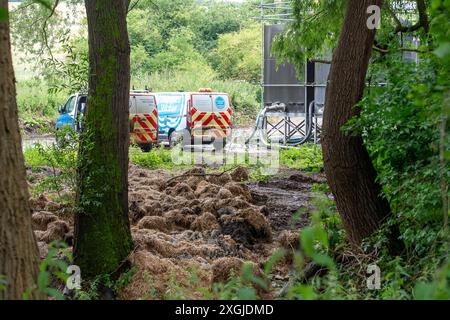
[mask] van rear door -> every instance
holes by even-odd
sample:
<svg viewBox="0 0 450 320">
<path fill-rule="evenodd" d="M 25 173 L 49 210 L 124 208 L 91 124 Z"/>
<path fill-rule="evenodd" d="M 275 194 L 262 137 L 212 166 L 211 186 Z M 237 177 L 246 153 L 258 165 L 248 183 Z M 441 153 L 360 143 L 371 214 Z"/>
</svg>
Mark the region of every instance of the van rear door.
<svg viewBox="0 0 450 320">
<path fill-rule="evenodd" d="M 158 114 L 156 106 L 156 100 L 154 95 L 145 94 L 141 95 L 134 94 L 130 96 L 130 103 L 131 107 L 130 111 L 130 115 L 133 115 L 135 142 L 139 144 L 152 144 L 157 142 L 158 138 Z"/>
<path fill-rule="evenodd" d="M 201 93 L 192 95 L 191 120 L 191 125 L 195 136 L 196 135 L 205 135 L 205 130 L 209 132 L 207 135 L 212 135 L 216 138 L 226 138 L 232 126 L 231 118 L 232 112 L 228 95 L 219 93 Z"/>
<path fill-rule="evenodd" d="M 191 111 L 190 109 L 191 122 L 191 126 L 193 130 L 193 135 L 203 135 L 203 130 L 209 127 L 214 122 L 213 111 L 212 99 L 210 94 L 192 94 Z"/>
<path fill-rule="evenodd" d="M 224 94 L 217 94 L 213 93 L 211 96 L 214 116 L 215 124 L 215 129 L 220 132 L 221 137 L 226 137 L 230 128 L 232 127 L 232 111 L 228 95 Z"/>
</svg>

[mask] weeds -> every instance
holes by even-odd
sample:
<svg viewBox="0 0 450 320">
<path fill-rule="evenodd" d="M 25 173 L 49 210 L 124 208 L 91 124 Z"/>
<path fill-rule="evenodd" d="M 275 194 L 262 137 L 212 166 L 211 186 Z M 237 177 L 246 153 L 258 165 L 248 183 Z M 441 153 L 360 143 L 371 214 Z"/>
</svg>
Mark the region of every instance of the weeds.
<svg viewBox="0 0 450 320">
<path fill-rule="evenodd" d="M 45 176 L 33 189 L 33 193 L 42 193 L 46 191 L 56 192 L 61 199 L 62 195 L 61 192 L 66 189 L 71 191 L 75 190 L 76 184 L 77 165 L 78 145 L 78 134 L 72 131 L 64 131 L 58 135 L 63 135 L 58 139 L 64 139 L 65 143 L 55 144 L 45 146 L 38 144 L 31 148 L 26 149 L 24 153 L 25 163 L 30 166 L 33 172 L 38 172 L 40 168 L 46 167 L 51 174 Z"/>
<path fill-rule="evenodd" d="M 177 166 L 174 162 L 173 163 L 171 150 L 167 149 L 163 146 L 154 149 L 150 152 L 146 153 L 141 152 L 139 148 L 135 147 L 131 147 L 130 152 L 130 161 L 134 164 L 145 168 L 152 169 L 162 169 L 185 168 L 189 165 L 181 165 Z"/>
<path fill-rule="evenodd" d="M 280 155 L 280 163 L 285 166 L 289 168 L 312 172 L 322 172 L 324 167 L 323 166 L 323 160 L 321 147 L 317 145 L 312 144 L 308 144 L 298 148 L 294 148 L 281 150 Z"/>
<path fill-rule="evenodd" d="M 65 284 L 69 276 L 66 272 L 72 260 L 71 249 L 69 249 L 65 243 L 59 242 L 54 242 L 49 245 L 47 257 L 40 264 L 37 284 L 37 288 L 29 288 L 24 294 L 23 299 L 28 301 L 33 291 L 36 290 L 46 295 L 47 297 L 59 300 L 64 300 L 64 297 L 60 290 L 55 288 L 59 285 Z"/>
</svg>

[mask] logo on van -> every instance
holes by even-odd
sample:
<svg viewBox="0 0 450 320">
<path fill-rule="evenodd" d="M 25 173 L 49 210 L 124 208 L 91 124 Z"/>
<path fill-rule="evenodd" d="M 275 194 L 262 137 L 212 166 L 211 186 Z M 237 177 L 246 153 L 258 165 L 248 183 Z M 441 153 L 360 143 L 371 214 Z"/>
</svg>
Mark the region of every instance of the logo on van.
<svg viewBox="0 0 450 320">
<path fill-rule="evenodd" d="M 219 96 L 215 100 L 215 107 L 219 109 L 224 109 L 226 105 L 226 102 L 224 98 Z"/>
</svg>

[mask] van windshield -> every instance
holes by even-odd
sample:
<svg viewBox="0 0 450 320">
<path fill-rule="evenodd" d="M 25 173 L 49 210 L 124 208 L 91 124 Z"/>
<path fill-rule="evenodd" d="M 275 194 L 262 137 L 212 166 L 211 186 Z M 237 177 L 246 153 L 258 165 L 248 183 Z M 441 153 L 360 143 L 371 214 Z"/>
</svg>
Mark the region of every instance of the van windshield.
<svg viewBox="0 0 450 320">
<path fill-rule="evenodd" d="M 183 94 L 162 94 L 158 95 L 157 100 L 158 112 L 161 114 L 179 114 L 182 112 L 184 105 L 185 101 L 184 96 Z"/>
<path fill-rule="evenodd" d="M 66 104 L 63 109 L 63 113 L 66 114 L 70 114 L 74 111 L 75 107 L 76 100 L 76 96 L 71 96 Z"/>
</svg>

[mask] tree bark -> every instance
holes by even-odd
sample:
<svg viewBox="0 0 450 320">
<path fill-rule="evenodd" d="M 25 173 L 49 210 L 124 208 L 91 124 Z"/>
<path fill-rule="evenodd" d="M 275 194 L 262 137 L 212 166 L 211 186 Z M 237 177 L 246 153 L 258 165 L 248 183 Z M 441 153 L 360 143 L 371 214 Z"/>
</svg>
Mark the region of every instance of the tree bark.
<svg viewBox="0 0 450 320">
<path fill-rule="evenodd" d="M 6 276 L 7 286 L 6 290 L 0 291 L 0 300 L 18 300 L 23 298 L 23 294 L 30 289 L 34 290 L 29 298 L 36 299 L 45 297 L 36 290 L 39 260 L 38 250 L 32 227 L 28 188 L 18 121 L 18 113 L 16 99 L 16 90 L 11 51 L 9 21 L 7 19 L 0 21 L 0 166 L 1 170 L 0 179 L 0 276 Z M 8 0 L 0 0 L 0 10 L 4 12 L 8 11 Z"/>
<path fill-rule="evenodd" d="M 377 230 L 390 213 L 390 207 L 388 201 L 382 197 L 382 188 L 376 181 L 377 175 L 361 137 L 350 136 L 343 133 L 341 129 L 350 119 L 358 115 L 360 111 L 354 106 L 362 99 L 367 71 L 375 36 L 375 30 L 369 30 L 366 24 L 368 19 L 367 8 L 371 5 L 382 6 L 382 0 L 348 0 L 345 20 L 337 48 L 334 53 L 326 98 L 327 104 L 324 116 L 324 126 L 323 149 L 326 175 L 336 200 L 337 206 L 349 238 L 352 243 L 357 244 Z"/>
<path fill-rule="evenodd" d="M 81 269 L 82 277 L 86 279 L 114 272 L 128 256 L 133 247 L 128 216 L 129 112 L 130 70 L 130 50 L 126 20 L 128 0 L 85 0 L 88 24 L 90 69 L 88 106 L 84 121 L 84 132 L 81 139 L 78 175 L 77 207 L 74 254 L 75 262 Z"/>
</svg>

